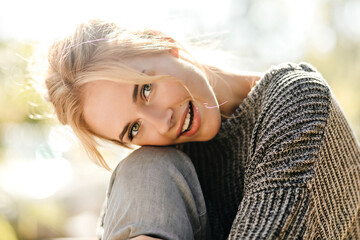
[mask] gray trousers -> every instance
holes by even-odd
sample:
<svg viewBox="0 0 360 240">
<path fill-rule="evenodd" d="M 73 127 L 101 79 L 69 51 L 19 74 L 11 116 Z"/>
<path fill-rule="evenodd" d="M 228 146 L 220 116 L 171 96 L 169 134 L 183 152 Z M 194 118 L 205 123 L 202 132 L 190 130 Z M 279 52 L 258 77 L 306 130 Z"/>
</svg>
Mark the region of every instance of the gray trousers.
<svg viewBox="0 0 360 240">
<path fill-rule="evenodd" d="M 205 203 L 201 188 L 193 165 L 189 158 L 184 153 L 171 147 L 142 147 L 131 154 L 125 159 L 120 162 L 114 171 L 111 178 L 108 190 L 106 203 L 101 221 L 101 235 L 103 240 L 128 239 L 141 235 L 146 235 L 156 238 L 176 240 L 209 239 L 209 230 L 207 226 L 207 215 Z"/>
</svg>

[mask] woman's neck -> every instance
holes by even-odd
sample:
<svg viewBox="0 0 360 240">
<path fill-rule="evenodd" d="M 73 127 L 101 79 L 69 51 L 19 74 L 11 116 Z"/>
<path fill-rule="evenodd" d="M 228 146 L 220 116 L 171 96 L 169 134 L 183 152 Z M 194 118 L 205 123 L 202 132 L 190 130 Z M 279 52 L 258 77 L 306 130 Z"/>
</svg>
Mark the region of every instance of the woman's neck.
<svg viewBox="0 0 360 240">
<path fill-rule="evenodd" d="M 213 88 L 214 92 L 219 104 L 222 115 L 229 116 L 233 114 L 240 104 L 246 98 L 248 94 L 255 85 L 257 81 L 261 79 L 262 75 L 261 73 L 253 72 L 236 73 L 228 71 L 223 70 L 212 66 L 207 66 L 208 70 L 215 73 L 215 79 L 212 83 Z"/>
</svg>

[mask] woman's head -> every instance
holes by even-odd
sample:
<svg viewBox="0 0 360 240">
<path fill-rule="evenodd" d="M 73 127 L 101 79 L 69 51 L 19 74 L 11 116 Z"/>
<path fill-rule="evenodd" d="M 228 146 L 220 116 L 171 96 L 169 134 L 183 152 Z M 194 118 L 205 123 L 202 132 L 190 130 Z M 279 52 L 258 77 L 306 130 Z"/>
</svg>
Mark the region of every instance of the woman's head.
<svg viewBox="0 0 360 240">
<path fill-rule="evenodd" d="M 192 62 L 179 56 L 179 50 L 184 51 L 174 40 L 158 32 L 149 30 L 130 32 L 120 28 L 115 24 L 95 20 L 85 24 L 80 24 L 72 35 L 53 44 L 49 52 L 49 69 L 46 84 L 48 89 L 49 99 L 54 105 L 57 116 L 61 123 L 70 125 L 89 153 L 103 166 L 108 167 L 97 149 L 97 144 L 95 136 L 115 142 L 121 145 L 132 143 L 139 145 L 166 145 L 189 141 L 201 141 L 208 140 L 214 136 L 218 130 L 220 123 L 220 114 L 218 108 L 205 108 L 204 103 L 214 106 L 218 104 L 204 73 Z M 191 126 L 187 126 L 187 110 L 190 111 Z M 193 129 L 182 134 L 183 126 Z"/>
</svg>

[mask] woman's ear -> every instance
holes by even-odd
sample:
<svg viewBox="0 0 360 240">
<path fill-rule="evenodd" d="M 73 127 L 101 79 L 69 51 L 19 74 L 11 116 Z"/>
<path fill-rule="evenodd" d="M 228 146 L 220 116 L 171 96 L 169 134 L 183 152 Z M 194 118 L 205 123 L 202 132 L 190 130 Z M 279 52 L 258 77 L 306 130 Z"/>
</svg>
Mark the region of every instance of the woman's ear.
<svg viewBox="0 0 360 240">
<path fill-rule="evenodd" d="M 177 48 L 171 48 L 173 49 L 169 50 L 169 53 L 174 56 L 174 57 L 179 58 L 179 49 Z M 168 42 L 175 43 L 175 40 L 174 39 L 170 37 L 166 37 L 167 41 L 168 40 L 170 41 Z"/>
<path fill-rule="evenodd" d="M 179 58 L 179 49 L 178 48 L 174 48 L 170 50 L 169 49 L 169 53 L 174 56 L 174 57 Z"/>
</svg>

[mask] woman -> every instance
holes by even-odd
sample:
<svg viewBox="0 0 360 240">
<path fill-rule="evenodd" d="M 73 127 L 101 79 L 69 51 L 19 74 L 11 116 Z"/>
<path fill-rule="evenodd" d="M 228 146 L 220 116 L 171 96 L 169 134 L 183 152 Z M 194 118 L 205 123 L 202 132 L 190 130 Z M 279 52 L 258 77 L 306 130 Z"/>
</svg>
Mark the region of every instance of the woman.
<svg viewBox="0 0 360 240">
<path fill-rule="evenodd" d="M 97 149 L 96 137 L 114 142 L 122 146 L 137 145 L 142 146 L 119 164 L 113 173 L 107 195 L 107 203 L 102 217 L 100 234 L 103 239 L 226 239 L 274 239 L 355 238 L 360 237 L 360 153 L 359 145 L 323 77 L 309 64 L 284 64 L 272 68 L 264 74 L 241 75 L 197 63 L 185 49 L 174 40 L 156 31 L 129 32 L 113 24 L 94 20 L 78 26 L 73 35 L 54 43 L 49 52 L 49 71 L 46 80 L 49 96 L 61 123 L 70 125 L 90 154 L 100 165 L 109 168 Z"/>
</svg>

